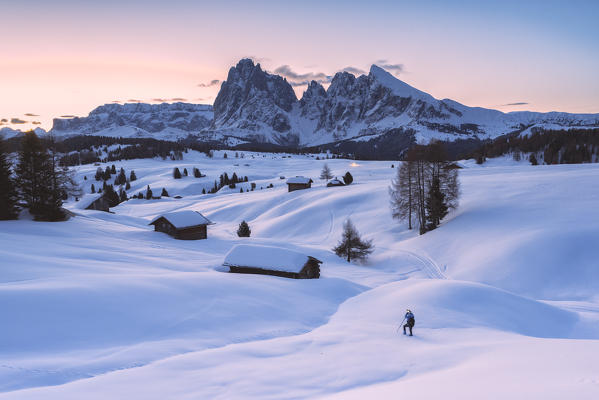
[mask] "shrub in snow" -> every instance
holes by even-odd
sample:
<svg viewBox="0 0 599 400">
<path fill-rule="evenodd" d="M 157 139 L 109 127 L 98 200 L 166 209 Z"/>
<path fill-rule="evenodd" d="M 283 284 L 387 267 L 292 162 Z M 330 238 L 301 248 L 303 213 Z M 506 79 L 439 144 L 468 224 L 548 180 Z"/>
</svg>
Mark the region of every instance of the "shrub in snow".
<svg viewBox="0 0 599 400">
<path fill-rule="evenodd" d="M 164 188 L 163 187 L 161 194 L 162 197 L 169 197 L 169 195 L 166 189 Z"/>
<path fill-rule="evenodd" d="M 243 220 L 240 224 L 238 228 L 237 233 L 238 237 L 250 237 L 251 233 L 251 230 L 249 226 L 245 220 Z"/>
<path fill-rule="evenodd" d="M 353 259 L 364 260 L 373 252 L 374 248 L 371 240 L 362 240 L 359 234 L 349 218 L 344 223 L 343 228 L 344 228 L 341 240 L 337 246 L 333 250 L 335 254 L 346 259 L 349 263 Z"/>
</svg>

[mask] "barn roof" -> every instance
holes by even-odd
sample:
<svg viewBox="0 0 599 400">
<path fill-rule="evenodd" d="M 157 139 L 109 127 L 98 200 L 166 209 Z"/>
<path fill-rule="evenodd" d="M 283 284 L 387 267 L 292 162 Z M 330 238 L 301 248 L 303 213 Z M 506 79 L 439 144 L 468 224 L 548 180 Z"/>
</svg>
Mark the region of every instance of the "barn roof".
<svg viewBox="0 0 599 400">
<path fill-rule="evenodd" d="M 331 179 L 328 183 L 330 184 L 337 185 L 341 184 L 339 185 L 344 185 L 344 183 L 341 179 L 337 178 L 333 178 L 335 179 Z"/>
<path fill-rule="evenodd" d="M 91 204 L 97 200 L 102 197 L 102 194 L 95 193 L 93 194 L 84 194 L 80 199 L 78 202 L 77 201 L 73 207 L 73 208 L 78 209 L 85 209 L 91 205 Z"/>
<path fill-rule="evenodd" d="M 312 180 L 309 178 L 301 176 L 295 176 L 297 177 L 292 177 L 288 179 L 286 183 L 289 184 L 307 184 L 311 183 Z"/>
<path fill-rule="evenodd" d="M 257 268 L 270 270 L 299 273 L 309 259 L 313 259 L 320 264 L 322 262 L 299 252 L 282 248 L 271 246 L 239 244 L 232 248 L 226 256 L 223 265 L 226 266 L 233 266 Z"/>
<path fill-rule="evenodd" d="M 209 225 L 214 224 L 200 213 L 196 211 L 190 210 L 182 210 L 184 211 L 179 211 L 167 213 L 159 215 L 152 220 L 149 224 L 154 224 L 159 218 L 164 218 L 170 222 L 175 228 L 180 229 L 187 228 L 200 225 Z"/>
</svg>

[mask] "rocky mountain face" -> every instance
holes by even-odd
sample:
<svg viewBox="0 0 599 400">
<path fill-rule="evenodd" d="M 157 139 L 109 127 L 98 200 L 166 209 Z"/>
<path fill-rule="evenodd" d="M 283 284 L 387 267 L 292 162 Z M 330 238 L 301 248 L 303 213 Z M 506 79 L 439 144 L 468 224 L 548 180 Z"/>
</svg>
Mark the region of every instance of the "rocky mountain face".
<svg viewBox="0 0 599 400">
<path fill-rule="evenodd" d="M 291 86 L 284 78 L 264 72 L 259 64 L 255 65 L 252 60 L 244 59 L 229 70 L 227 80 L 223 83 L 214 103 L 214 119 L 210 129 L 224 133 L 229 132 L 233 133 L 244 132 L 244 136 L 253 141 L 266 142 L 273 138 L 277 142 L 287 142 L 291 130 L 290 116 L 293 106 L 297 103 L 297 99 Z"/>
<path fill-rule="evenodd" d="M 466 106 L 449 99 L 438 100 L 398 79 L 374 64 L 367 75 L 355 76 L 347 72 L 340 72 L 335 75 L 327 89 L 313 80 L 298 101 L 291 85 L 283 77 L 266 72 L 250 59 L 243 59 L 230 69 L 213 106 L 181 103 L 152 105 L 148 104 L 109 104 L 96 108 L 85 118 L 55 119 L 52 134 L 89 134 L 130 137 L 141 136 L 172 140 L 190 135 L 206 141 L 219 141 L 226 144 L 255 143 L 268 143 L 289 146 L 314 146 L 334 143 L 348 149 L 348 143 L 358 143 L 363 148 L 371 147 L 408 146 L 414 142 L 427 143 L 431 140 L 458 141 L 480 141 L 513 132 L 526 133 L 536 128 L 559 129 L 599 127 L 599 114 L 582 114 L 521 112 L 505 113 L 495 110 Z"/>
<path fill-rule="evenodd" d="M 199 132 L 203 129 L 210 126 L 213 116 L 212 106 L 183 103 L 164 103 L 155 105 L 142 103 L 128 103 L 126 104 L 107 104 L 96 108 L 86 117 L 78 117 L 67 119 L 54 119 L 51 132 L 58 135 L 91 134 L 98 135 L 131 137 L 129 136 L 152 137 L 163 139 L 175 139 Z"/>
</svg>

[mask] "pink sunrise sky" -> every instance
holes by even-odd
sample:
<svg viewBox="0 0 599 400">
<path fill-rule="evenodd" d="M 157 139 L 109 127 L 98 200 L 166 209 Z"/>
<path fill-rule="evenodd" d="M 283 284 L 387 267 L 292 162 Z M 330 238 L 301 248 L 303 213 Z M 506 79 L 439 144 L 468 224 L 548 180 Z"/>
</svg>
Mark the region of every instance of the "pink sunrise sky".
<svg viewBox="0 0 599 400">
<path fill-rule="evenodd" d="M 24 0 L 16 2 L 0 2 L 4 17 L 0 26 L 0 119 L 6 120 L 1 127 L 26 129 L 37 126 L 50 129 L 53 118 L 65 115 L 85 116 L 96 106 L 115 101 L 126 102 L 133 100 L 155 102 L 183 99 L 189 102 L 211 104 L 230 67 L 243 57 L 252 57 L 268 71 L 284 71 L 290 81 L 302 81 L 295 75 L 328 76 L 347 67 L 367 72 L 372 63 L 388 65 L 401 80 L 438 98 L 450 98 L 465 104 L 502 110 L 563 111 L 581 113 L 599 113 L 599 6 L 594 1 L 540 1 L 518 2 L 433 1 L 415 2 L 393 1 L 345 1 L 315 2 L 255 1 L 250 3 L 233 1 L 211 2 L 177 0 L 167 1 L 45 1 Z M 295 86 L 299 98 L 305 87 Z"/>
</svg>

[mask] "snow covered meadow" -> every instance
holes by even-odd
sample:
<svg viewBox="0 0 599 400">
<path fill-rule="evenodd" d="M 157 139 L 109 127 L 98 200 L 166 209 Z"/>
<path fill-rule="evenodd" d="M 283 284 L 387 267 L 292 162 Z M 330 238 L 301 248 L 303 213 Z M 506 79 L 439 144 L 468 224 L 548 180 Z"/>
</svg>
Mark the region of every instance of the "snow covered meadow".
<svg viewBox="0 0 599 400">
<path fill-rule="evenodd" d="M 114 164 L 138 175 L 128 194 L 143 192 L 148 184 L 157 195 L 164 186 L 171 197 L 154 200 L 132 199 L 112 209 L 113 213 L 78 209 L 76 202 L 65 205 L 79 215 L 66 222 L 0 221 L 0 399 L 234 399 L 239 398 L 284 399 L 316 398 L 347 399 L 412 397 L 417 398 L 556 398 L 599 399 L 599 164 L 534 166 L 499 158 L 479 166 L 470 161 L 462 162 L 460 207 L 449 215 L 438 229 L 420 236 L 390 218 L 387 189 L 397 170 L 387 161 L 317 160 L 307 156 L 246 153 L 243 159 L 217 152 L 212 159 L 191 151 L 181 161 L 133 160 Z M 295 280 L 270 276 L 229 274 L 222 265 L 225 254 L 238 243 L 273 245 L 300 251 L 323 261 L 320 280 Z M 179 241 L 147 225 L 156 215 L 177 210 L 198 210 L 216 224 L 208 227 L 208 240 Z M 365 238 L 374 240 L 375 250 L 366 264 L 348 264 L 331 251 L 341 236 L 342 223 L 349 216 Z M 350 170 L 355 182 L 349 186 L 328 188 L 318 177 L 325 161 L 338 177 Z M 249 177 L 248 182 L 204 196 L 222 172 Z M 405 337 L 396 331 L 407 307 L 416 313 L 415 337 Z M 315 182 L 311 189 L 288 193 L 283 177 L 310 176 Z M 77 168 L 77 179 L 88 194 L 97 166 L 88 165 Z M 252 230 L 251 238 L 237 238 L 236 231 L 241 220 L 247 220 Z M 172 168 L 187 169 L 191 175 L 175 181 Z M 206 177 L 194 178 L 190 172 L 196 166 Z M 246 193 L 253 181 L 257 189 Z"/>
</svg>

